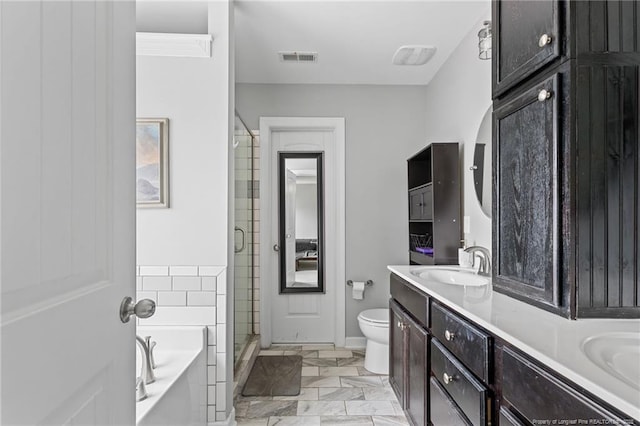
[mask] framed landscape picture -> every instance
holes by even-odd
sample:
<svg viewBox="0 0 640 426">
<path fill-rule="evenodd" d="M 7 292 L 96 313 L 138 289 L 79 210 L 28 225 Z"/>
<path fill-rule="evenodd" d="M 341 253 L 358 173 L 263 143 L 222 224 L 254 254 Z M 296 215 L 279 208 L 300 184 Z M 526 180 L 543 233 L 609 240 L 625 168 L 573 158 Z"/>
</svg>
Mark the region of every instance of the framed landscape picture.
<svg viewBox="0 0 640 426">
<path fill-rule="evenodd" d="M 136 135 L 136 193 L 137 207 L 148 207 L 165 208 L 169 207 L 168 172 L 168 142 L 169 120 L 165 118 L 138 118 L 137 122 Z"/>
</svg>

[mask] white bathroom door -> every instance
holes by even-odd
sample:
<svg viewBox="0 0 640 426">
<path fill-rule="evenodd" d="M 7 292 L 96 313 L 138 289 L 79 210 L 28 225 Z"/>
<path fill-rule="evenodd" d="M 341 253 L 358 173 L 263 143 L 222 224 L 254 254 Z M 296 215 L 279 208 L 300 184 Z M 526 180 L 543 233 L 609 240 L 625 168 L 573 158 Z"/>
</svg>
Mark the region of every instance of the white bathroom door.
<svg viewBox="0 0 640 426">
<path fill-rule="evenodd" d="M 135 320 L 123 325 L 118 315 L 122 297 L 135 295 L 135 3 L 124 1 L 0 1 L 0 128 L 1 154 L 0 161 L 1 369 L 1 425 L 131 425 L 135 423 Z"/>
<path fill-rule="evenodd" d="M 261 343 L 263 347 L 275 343 L 333 343 L 344 346 L 344 293 L 345 289 L 344 260 L 344 119 L 320 118 L 261 118 L 260 130 L 262 163 L 261 180 L 266 183 L 261 189 L 261 221 L 268 224 L 261 236 L 261 273 L 264 297 L 261 301 Z M 270 249 L 279 242 L 278 231 L 279 204 L 278 199 L 278 152 L 324 152 L 324 193 L 325 293 L 279 293 L 279 258 L 281 253 Z"/>
</svg>

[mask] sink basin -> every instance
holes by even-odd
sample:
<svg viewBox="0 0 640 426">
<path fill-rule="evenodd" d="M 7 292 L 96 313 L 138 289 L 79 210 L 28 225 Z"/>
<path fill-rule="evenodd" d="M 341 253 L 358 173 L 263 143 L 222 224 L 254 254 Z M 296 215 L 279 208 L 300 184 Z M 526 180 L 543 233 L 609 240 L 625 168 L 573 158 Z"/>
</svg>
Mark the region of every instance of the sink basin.
<svg viewBox="0 0 640 426">
<path fill-rule="evenodd" d="M 419 268 L 411 271 L 412 274 L 423 279 L 448 284 L 466 286 L 483 286 L 490 283 L 490 278 L 478 275 L 475 271 L 452 267 L 428 267 L 426 268 Z"/>
<path fill-rule="evenodd" d="M 629 332 L 621 332 L 619 333 L 609 333 L 587 338 L 582 343 L 581 349 L 590 361 L 600 368 L 639 391 L 640 391 L 640 334 Z"/>
</svg>

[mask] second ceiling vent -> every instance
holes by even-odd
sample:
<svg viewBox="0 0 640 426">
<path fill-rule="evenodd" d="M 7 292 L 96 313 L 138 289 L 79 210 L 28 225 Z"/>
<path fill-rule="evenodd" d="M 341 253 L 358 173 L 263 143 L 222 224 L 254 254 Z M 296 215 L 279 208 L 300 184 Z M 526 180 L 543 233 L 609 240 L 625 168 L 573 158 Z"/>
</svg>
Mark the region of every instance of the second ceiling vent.
<svg viewBox="0 0 640 426">
<path fill-rule="evenodd" d="M 317 52 L 307 52 L 285 51 L 281 51 L 277 53 L 279 57 L 282 62 L 300 62 L 311 63 L 317 61 Z"/>
</svg>

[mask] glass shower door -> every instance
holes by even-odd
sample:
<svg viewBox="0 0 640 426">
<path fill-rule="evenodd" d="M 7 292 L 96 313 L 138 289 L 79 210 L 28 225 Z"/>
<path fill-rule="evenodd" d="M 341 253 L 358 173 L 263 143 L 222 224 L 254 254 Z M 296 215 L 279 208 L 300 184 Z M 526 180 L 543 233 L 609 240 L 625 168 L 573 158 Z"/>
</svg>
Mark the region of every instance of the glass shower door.
<svg viewBox="0 0 640 426">
<path fill-rule="evenodd" d="M 235 176 L 235 219 L 234 234 L 235 238 L 234 295 L 234 363 L 237 362 L 253 333 L 253 222 L 252 218 L 253 204 L 253 137 L 236 115 L 236 122 L 234 140 Z"/>
</svg>

